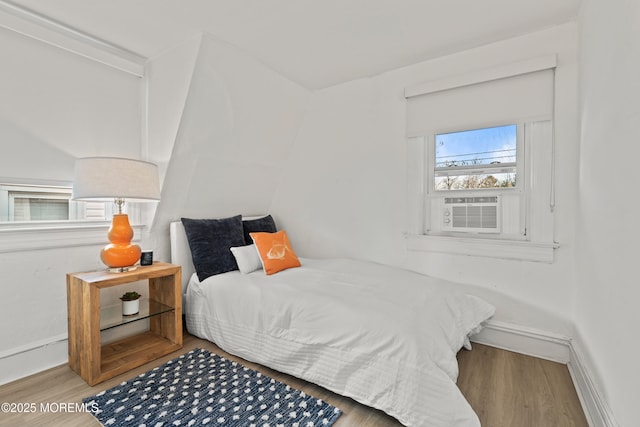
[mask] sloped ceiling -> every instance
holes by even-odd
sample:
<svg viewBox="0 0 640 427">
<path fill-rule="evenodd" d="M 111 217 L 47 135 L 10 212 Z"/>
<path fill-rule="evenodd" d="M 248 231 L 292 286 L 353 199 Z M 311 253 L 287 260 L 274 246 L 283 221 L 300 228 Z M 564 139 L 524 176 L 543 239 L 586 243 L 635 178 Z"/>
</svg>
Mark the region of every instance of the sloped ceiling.
<svg viewBox="0 0 640 427">
<path fill-rule="evenodd" d="M 164 51 L 199 32 L 205 32 L 244 51 L 291 80 L 309 89 L 317 89 L 379 73 L 492 42 L 554 26 L 572 20 L 577 16 L 580 0 L 277 0 L 17 0 L 12 3 L 149 58 L 159 55 Z"/>
</svg>

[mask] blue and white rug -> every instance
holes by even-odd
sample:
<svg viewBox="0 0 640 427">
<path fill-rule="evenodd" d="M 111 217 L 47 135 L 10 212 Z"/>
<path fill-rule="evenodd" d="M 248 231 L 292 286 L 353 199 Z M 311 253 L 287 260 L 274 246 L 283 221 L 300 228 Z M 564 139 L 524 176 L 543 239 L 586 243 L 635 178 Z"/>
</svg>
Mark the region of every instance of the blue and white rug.
<svg viewBox="0 0 640 427">
<path fill-rule="evenodd" d="M 92 414 L 105 426 L 227 426 L 231 427 L 242 426 L 268 427 L 285 426 L 298 427 L 331 426 L 342 413 L 340 409 L 244 366 L 202 349 L 196 349 L 115 387 L 83 399 L 86 407 L 93 410 Z"/>
</svg>

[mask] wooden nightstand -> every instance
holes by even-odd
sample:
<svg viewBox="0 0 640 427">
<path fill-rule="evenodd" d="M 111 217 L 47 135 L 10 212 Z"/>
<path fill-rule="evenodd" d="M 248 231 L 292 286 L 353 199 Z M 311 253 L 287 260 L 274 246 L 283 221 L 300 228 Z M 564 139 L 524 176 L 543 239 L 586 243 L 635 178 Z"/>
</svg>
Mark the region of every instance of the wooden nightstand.
<svg viewBox="0 0 640 427">
<path fill-rule="evenodd" d="M 140 266 L 135 271 L 120 273 L 110 273 L 105 270 L 99 271 L 67 274 L 67 286 L 69 365 L 75 371 L 91 386 L 130 370 L 169 353 L 182 348 L 181 266 L 157 262 L 150 266 Z M 149 290 L 149 299 L 141 301 L 140 314 L 132 316 L 122 316 L 119 306 L 100 308 L 100 289 L 122 285 L 147 279 Z M 134 335 L 101 346 L 100 336 L 101 331 L 149 318 L 149 331 Z"/>
</svg>

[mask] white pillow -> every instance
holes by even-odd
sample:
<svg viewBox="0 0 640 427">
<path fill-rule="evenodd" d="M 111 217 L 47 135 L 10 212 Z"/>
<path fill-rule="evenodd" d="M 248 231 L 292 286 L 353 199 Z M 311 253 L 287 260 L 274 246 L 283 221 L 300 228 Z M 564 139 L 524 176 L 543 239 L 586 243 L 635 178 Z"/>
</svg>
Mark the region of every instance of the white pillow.
<svg viewBox="0 0 640 427">
<path fill-rule="evenodd" d="M 247 274 L 259 269 L 262 269 L 262 263 L 255 244 L 245 246 L 237 247 L 230 247 L 231 251 L 235 258 L 237 264 L 241 273 Z"/>
</svg>

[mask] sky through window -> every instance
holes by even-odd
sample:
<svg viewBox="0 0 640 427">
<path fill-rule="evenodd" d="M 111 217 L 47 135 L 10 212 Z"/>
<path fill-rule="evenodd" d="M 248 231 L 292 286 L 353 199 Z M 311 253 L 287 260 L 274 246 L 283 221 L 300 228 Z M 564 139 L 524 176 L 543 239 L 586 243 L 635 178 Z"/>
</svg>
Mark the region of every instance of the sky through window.
<svg viewBox="0 0 640 427">
<path fill-rule="evenodd" d="M 503 163 L 516 163 L 516 124 L 496 127 L 463 131 L 436 135 L 436 168 L 475 165 L 483 165 Z"/>
<path fill-rule="evenodd" d="M 478 129 L 439 134 L 435 135 L 435 188 L 439 190 L 464 190 L 503 187 L 514 187 L 516 183 L 517 125 L 506 125 L 495 127 Z"/>
</svg>

